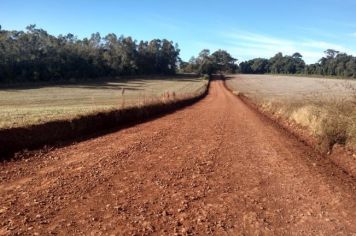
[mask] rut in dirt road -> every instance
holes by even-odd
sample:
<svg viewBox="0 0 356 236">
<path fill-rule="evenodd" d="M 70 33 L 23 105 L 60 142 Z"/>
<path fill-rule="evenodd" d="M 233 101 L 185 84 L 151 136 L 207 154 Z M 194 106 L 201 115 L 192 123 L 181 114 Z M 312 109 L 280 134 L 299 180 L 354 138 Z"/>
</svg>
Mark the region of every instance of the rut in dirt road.
<svg viewBox="0 0 356 236">
<path fill-rule="evenodd" d="M 158 234 L 162 235 L 185 234 L 286 234 L 356 234 L 356 199 L 354 179 L 343 172 L 326 159 L 316 155 L 307 147 L 253 111 L 224 88 L 222 81 L 213 81 L 208 96 L 194 105 L 158 119 L 107 135 L 43 153 L 38 152 L 28 159 L 0 164 L 0 234 L 43 234 L 47 233 L 96 235 L 105 234 Z"/>
</svg>

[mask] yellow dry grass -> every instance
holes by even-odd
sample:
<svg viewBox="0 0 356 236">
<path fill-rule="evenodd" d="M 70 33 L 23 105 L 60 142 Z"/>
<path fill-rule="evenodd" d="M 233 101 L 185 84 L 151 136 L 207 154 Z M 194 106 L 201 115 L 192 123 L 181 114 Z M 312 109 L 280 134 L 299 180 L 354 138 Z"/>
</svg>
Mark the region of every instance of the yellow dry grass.
<svg viewBox="0 0 356 236">
<path fill-rule="evenodd" d="M 264 110 L 277 116 L 294 122 L 308 129 L 312 135 L 320 141 L 320 146 L 323 150 L 330 149 L 335 143 L 343 144 L 352 149 L 356 150 L 356 81 L 346 80 L 282 76 L 264 75 L 236 75 L 227 80 L 227 85 L 237 93 L 242 93 L 258 105 Z"/>
<path fill-rule="evenodd" d="M 207 81 L 199 78 L 191 78 L 171 77 L 145 78 L 141 77 L 128 80 L 118 79 L 106 80 L 102 82 L 91 82 L 59 85 L 55 85 L 0 88 L 0 128 L 4 128 L 19 127 L 43 123 L 54 120 L 71 119 L 79 116 L 98 112 L 125 108 L 133 106 L 141 106 L 148 103 L 161 102 L 166 100 L 179 99 L 199 93 L 206 87 Z"/>
</svg>

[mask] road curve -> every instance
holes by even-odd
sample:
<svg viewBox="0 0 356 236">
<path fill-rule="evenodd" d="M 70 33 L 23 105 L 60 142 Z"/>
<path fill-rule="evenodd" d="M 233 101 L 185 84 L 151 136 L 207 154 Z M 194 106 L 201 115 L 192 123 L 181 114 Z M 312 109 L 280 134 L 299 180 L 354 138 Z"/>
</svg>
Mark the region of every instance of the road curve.
<svg viewBox="0 0 356 236">
<path fill-rule="evenodd" d="M 37 152 L 27 159 L 0 164 L 0 234 L 33 234 L 41 235 L 50 233 L 63 235 L 114 234 L 120 235 L 137 234 L 180 235 L 235 234 L 311 235 L 324 234 L 328 235 L 356 233 L 356 184 L 354 179 L 343 172 L 326 159 L 315 154 L 306 146 L 252 110 L 224 88 L 222 81 L 212 81 L 208 96 L 196 104 L 158 119 L 103 136 L 44 153 Z"/>
</svg>

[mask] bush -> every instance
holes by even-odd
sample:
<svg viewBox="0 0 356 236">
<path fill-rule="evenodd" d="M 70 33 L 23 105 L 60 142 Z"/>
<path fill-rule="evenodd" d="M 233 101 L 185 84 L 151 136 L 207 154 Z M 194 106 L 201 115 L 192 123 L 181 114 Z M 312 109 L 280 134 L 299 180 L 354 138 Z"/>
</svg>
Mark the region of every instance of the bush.
<svg viewBox="0 0 356 236">
<path fill-rule="evenodd" d="M 204 74 L 203 77 L 204 80 L 210 80 L 210 76 L 206 74 Z"/>
</svg>

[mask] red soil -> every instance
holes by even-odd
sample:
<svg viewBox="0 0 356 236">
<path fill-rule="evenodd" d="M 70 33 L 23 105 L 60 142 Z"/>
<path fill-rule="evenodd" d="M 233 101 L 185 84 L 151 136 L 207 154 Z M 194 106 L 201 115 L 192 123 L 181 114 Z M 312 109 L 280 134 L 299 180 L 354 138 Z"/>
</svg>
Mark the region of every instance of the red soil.
<svg viewBox="0 0 356 236">
<path fill-rule="evenodd" d="M 269 234 L 328 235 L 356 233 L 356 181 L 329 160 L 317 155 L 308 147 L 251 109 L 224 88 L 222 81 L 213 81 L 208 96 L 196 104 L 158 119 L 134 126 L 114 133 L 43 153 L 38 151 L 27 159 L 0 164 L 0 234 L 45 234 L 49 233 L 97 235 L 104 234 L 150 234 L 169 235 L 176 234 Z"/>
</svg>

